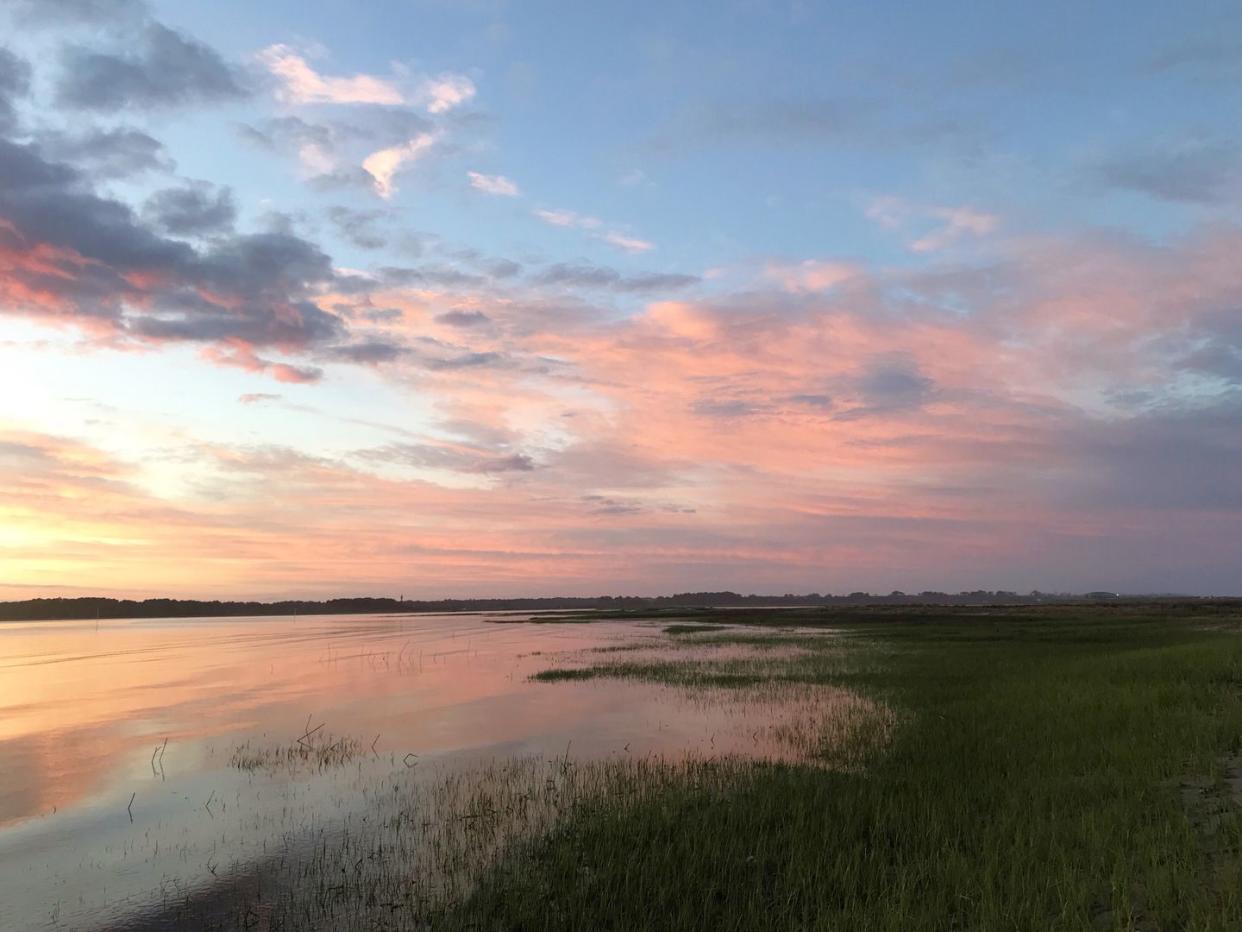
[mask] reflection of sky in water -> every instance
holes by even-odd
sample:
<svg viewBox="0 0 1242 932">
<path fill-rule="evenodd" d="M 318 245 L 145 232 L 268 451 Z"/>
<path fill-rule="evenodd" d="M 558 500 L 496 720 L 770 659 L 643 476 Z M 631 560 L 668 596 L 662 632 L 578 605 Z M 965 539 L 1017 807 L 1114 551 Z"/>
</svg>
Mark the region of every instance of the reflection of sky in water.
<svg viewBox="0 0 1242 932">
<path fill-rule="evenodd" d="M 672 690 L 630 682 L 530 683 L 529 674 L 567 659 L 565 654 L 642 638 L 667 643 L 656 626 L 598 622 L 587 625 L 507 625 L 461 615 L 382 618 L 377 616 L 39 623 L 0 626 L 0 928 L 89 928 L 105 925 L 134 908 L 203 884 L 235 861 L 256 858 L 291 821 L 272 812 L 292 807 L 322 825 L 364 803 L 361 788 L 376 776 L 401 770 L 406 753 L 419 755 L 412 777 L 471 761 L 517 754 L 592 756 L 748 749 L 759 739 L 743 705 L 696 702 Z M 380 752 L 331 772 L 242 773 L 228 766 L 231 750 L 248 738 L 265 745 L 288 744 L 305 730 L 308 717 L 331 733 L 352 737 Z M 152 752 L 167 738 L 168 747 L 153 767 Z M 598 653 L 591 660 L 624 658 Z"/>
</svg>

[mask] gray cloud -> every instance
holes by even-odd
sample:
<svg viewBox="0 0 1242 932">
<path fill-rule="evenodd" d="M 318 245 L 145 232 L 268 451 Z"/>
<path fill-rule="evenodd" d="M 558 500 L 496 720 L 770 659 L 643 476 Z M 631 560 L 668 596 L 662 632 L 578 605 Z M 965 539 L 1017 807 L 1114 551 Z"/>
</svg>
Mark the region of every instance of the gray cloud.
<svg viewBox="0 0 1242 932">
<path fill-rule="evenodd" d="M 29 88 L 31 69 L 29 63 L 6 48 L 0 47 L 0 92 L 12 94 L 25 94 Z"/>
<path fill-rule="evenodd" d="M 238 130 L 244 139 L 271 149 L 292 152 L 305 145 L 316 145 L 329 152 L 350 143 L 362 143 L 369 149 L 378 143 L 401 141 L 433 128 L 431 122 L 419 112 L 397 107 L 353 105 L 348 120 L 330 118 L 317 123 L 292 115 L 267 119 L 257 124 L 239 124 Z"/>
<path fill-rule="evenodd" d="M 402 286 L 421 281 L 421 275 L 417 269 L 408 267 L 392 266 L 383 266 L 374 271 L 386 286 Z"/>
<path fill-rule="evenodd" d="M 93 25 L 110 25 L 121 21 L 142 19 L 147 15 L 147 5 L 141 0 L 7 0 L 7 4 L 19 24 L 31 26 L 61 26 L 74 23 Z"/>
<path fill-rule="evenodd" d="M 449 248 L 435 237 L 426 237 L 424 243 L 420 244 L 423 250 L 437 254 L 455 263 L 460 263 L 473 270 L 473 281 L 479 283 L 483 281 L 478 276 L 499 280 L 508 280 L 516 277 L 522 272 L 523 266 L 519 263 L 504 257 L 489 257 L 472 248 Z"/>
<path fill-rule="evenodd" d="M 522 436 L 519 432 L 504 426 L 463 419 L 440 420 L 436 425 L 439 430 L 467 440 L 471 445 L 488 448 L 503 449 L 512 445 Z"/>
<path fill-rule="evenodd" d="M 569 486 L 628 490 L 651 489 L 664 487 L 676 482 L 683 469 L 692 468 L 696 464 L 657 460 L 649 455 L 637 455 L 628 444 L 604 441 L 581 441 L 556 452 L 548 467 Z"/>
<path fill-rule="evenodd" d="M 1119 506 L 1146 509 L 1199 509 L 1221 513 L 1242 511 L 1242 483 L 1238 479 L 1237 463 L 1242 462 L 1242 392 L 1234 390 L 1200 405 L 1160 409 L 1120 421 L 1084 423 L 1067 441 L 1085 468 L 1085 480 L 1074 489 L 1072 504 L 1085 504 L 1092 508 Z"/>
<path fill-rule="evenodd" d="M 191 236 L 225 231 L 232 228 L 237 212 L 231 190 L 226 187 L 217 187 L 205 182 L 192 182 L 182 187 L 162 189 L 147 199 L 142 214 L 148 223 L 174 236 Z"/>
<path fill-rule="evenodd" d="M 141 221 L 126 204 L 94 194 L 81 174 L 66 164 L 47 160 L 37 147 L 0 140 L 0 218 L 7 222 L 0 233 L 10 257 L 9 284 L 19 286 L 0 307 L 5 312 L 95 319 L 109 322 L 116 332 L 148 339 L 203 341 L 242 341 L 253 346 L 301 347 L 337 343 L 345 330 L 340 318 L 321 309 L 310 298 L 311 289 L 334 280 L 330 259 L 314 245 L 292 234 L 275 232 L 220 237 L 202 252 L 182 241 L 166 238 Z"/>
<path fill-rule="evenodd" d="M 397 107 L 353 106 L 348 120 L 329 119 L 316 123 L 297 116 L 271 118 L 255 124 L 239 124 L 237 130 L 242 139 L 267 150 L 287 156 L 303 157 L 309 149 L 315 152 L 316 160 L 332 166 L 306 181 L 312 188 L 322 191 L 349 189 L 373 190 L 375 178 L 359 166 L 363 156 L 377 149 L 399 144 L 432 129 L 432 124 L 421 113 Z"/>
<path fill-rule="evenodd" d="M 835 415 L 835 420 L 852 420 L 877 414 L 906 410 L 917 409 L 933 397 L 936 383 L 920 371 L 916 362 L 903 356 L 882 356 L 871 360 L 854 383 L 853 387 L 861 403 Z"/>
<path fill-rule="evenodd" d="M 305 145 L 314 145 L 329 150 L 335 146 L 337 138 L 335 130 L 328 125 L 312 123 L 294 115 L 269 119 L 258 125 L 238 124 L 237 131 L 244 140 L 274 151 L 295 151 Z"/>
<path fill-rule="evenodd" d="M 336 123 L 337 131 L 351 139 L 382 144 L 407 140 L 421 133 L 428 132 L 434 128 L 433 124 L 423 113 L 409 108 L 375 105 L 357 105 L 350 110 L 349 120 Z"/>
<path fill-rule="evenodd" d="M 343 329 L 338 319 L 323 312 L 310 302 L 295 302 L 280 304 L 273 302 L 257 302 L 243 314 L 230 319 L 218 306 L 182 295 L 163 298 L 161 312 L 127 320 L 126 331 L 137 336 L 163 341 L 218 343 L 237 341 L 256 346 L 273 346 L 300 349 L 310 344 L 321 343 L 342 335 Z"/>
<path fill-rule="evenodd" d="M 943 95 L 936 97 L 923 93 L 920 107 L 895 107 L 883 96 L 843 97 L 822 96 L 799 98 L 718 100 L 700 101 L 687 107 L 657 130 L 644 145 L 657 155 L 678 157 L 697 147 L 725 145 L 780 147 L 789 145 L 858 147 L 872 151 L 897 146 L 932 146 L 952 152 L 956 157 L 974 160 L 987 151 L 992 132 L 978 120 L 964 119 L 944 109 Z M 983 80 L 985 71 L 999 67 L 986 61 L 976 76 L 958 74 L 948 79 L 960 85 L 963 80 Z M 893 69 L 886 65 L 883 76 L 892 90 Z M 919 82 L 918 88 L 926 91 L 926 82 Z"/>
<path fill-rule="evenodd" d="M 698 130 L 705 134 L 726 137 L 758 137 L 765 140 L 774 137 L 812 140 L 838 137 L 859 128 L 870 109 L 855 100 L 821 99 L 718 104 L 703 111 L 698 120 Z"/>
<path fill-rule="evenodd" d="M 480 266 L 490 277 L 497 279 L 507 279 L 515 277 L 521 273 L 522 265 L 509 259 L 495 258 L 480 261 Z"/>
<path fill-rule="evenodd" d="M 31 74 L 30 66 L 26 61 L 4 48 L 0 46 L 0 131 L 6 130 L 15 124 L 16 117 L 13 101 L 28 92 Z"/>
<path fill-rule="evenodd" d="M 620 279 L 620 275 L 616 270 L 590 265 L 585 263 L 574 265 L 559 263 L 549 267 L 535 277 L 536 283 L 546 285 L 563 285 L 592 288 L 606 288 L 615 284 Z"/>
<path fill-rule="evenodd" d="M 1232 144 L 1192 141 L 1173 144 L 1166 143 L 1121 153 L 1100 162 L 1093 169 L 1094 179 L 1108 186 L 1134 191 L 1162 200 L 1178 202 L 1211 204 L 1219 202 L 1242 190 L 1242 153 Z"/>
<path fill-rule="evenodd" d="M 934 381 L 923 375 L 912 360 L 888 359 L 878 361 L 872 365 L 859 381 L 859 387 L 865 400 L 872 405 L 896 405 L 905 406 L 920 403 L 928 396 L 934 385 Z"/>
<path fill-rule="evenodd" d="M 121 202 L 96 196 L 87 189 L 78 173 L 66 164 L 46 161 L 37 148 L 0 140 L 0 204 L 5 216 L 24 234 L 35 241 L 63 246 L 108 265 L 124 268 L 179 267 L 192 262 L 192 252 L 182 244 L 162 239 L 137 223 L 130 209 Z"/>
<path fill-rule="evenodd" d="M 175 164 L 162 143 L 145 133 L 132 128 L 92 129 L 80 134 L 48 133 L 39 138 L 46 153 L 53 158 L 71 163 L 98 179 L 124 178 L 150 171 L 167 172 L 175 170 Z"/>
<path fill-rule="evenodd" d="M 581 495 L 581 501 L 586 504 L 591 514 L 613 516 L 624 516 L 651 513 L 680 514 L 695 514 L 697 509 L 674 503 L 662 503 L 648 504 L 637 500 L 618 498 L 597 494 Z"/>
<path fill-rule="evenodd" d="M 657 151 L 676 154 L 689 143 L 751 142 L 763 144 L 814 143 L 829 141 L 851 141 L 876 131 L 874 121 L 876 106 L 864 101 L 832 98 L 796 100 L 719 101 L 701 104 L 684 112 L 656 135 L 651 144 Z"/>
<path fill-rule="evenodd" d="M 56 91 L 59 103 L 80 109 L 114 111 L 130 108 L 143 109 L 218 102 L 239 99 L 247 95 L 236 72 L 211 47 L 157 23 L 148 23 L 136 51 L 111 53 L 78 46 L 67 47 L 62 54 L 62 74 Z"/>
<path fill-rule="evenodd" d="M 468 352 L 448 357 L 423 357 L 422 364 L 428 368 L 438 370 L 451 370 L 487 366 L 505 362 L 506 358 L 501 353 L 490 351 L 486 352 Z"/>
<path fill-rule="evenodd" d="M 370 250 L 382 249 L 387 243 L 387 238 L 375 230 L 375 225 L 387 218 L 388 212 L 381 209 L 357 209 L 339 205 L 328 208 L 327 215 L 329 220 L 343 237 L 360 248 Z"/>
<path fill-rule="evenodd" d="M 834 407 L 834 400 L 830 395 L 817 393 L 800 393 L 789 396 L 788 401 L 796 405 L 824 410 L 829 410 Z"/>
<path fill-rule="evenodd" d="M 446 265 L 428 264 L 418 267 L 385 267 L 379 270 L 382 279 L 386 284 L 399 286 L 422 283 L 448 288 L 471 287 L 480 287 L 487 284 L 487 279 L 483 276 Z"/>
<path fill-rule="evenodd" d="M 1149 74 L 1158 74 L 1181 69 L 1200 71 L 1210 73 L 1235 74 L 1242 69 L 1242 41 L 1231 38 L 1217 38 L 1213 37 L 1186 41 L 1166 49 L 1149 59 L 1142 70 Z"/>
<path fill-rule="evenodd" d="M 1218 342 L 1214 342 L 1177 360 L 1179 368 L 1222 379 L 1229 384 L 1242 387 L 1242 347 L 1229 346 Z"/>
<path fill-rule="evenodd" d="M 612 498 L 596 494 L 589 494 L 581 497 L 582 501 L 589 506 L 589 510 L 592 514 L 616 516 L 635 515 L 643 513 L 644 508 L 635 501 Z"/>
<path fill-rule="evenodd" d="M 678 290 L 688 287 L 701 281 L 697 276 L 667 273 L 652 273 L 626 276 L 612 268 L 582 262 L 578 263 L 557 263 L 547 267 L 532 279 L 538 284 L 545 285 L 609 290 L 633 293 Z"/>
<path fill-rule="evenodd" d="M 438 315 L 434 319 L 438 323 L 461 328 L 471 328 L 485 326 L 491 323 L 491 317 L 479 311 L 452 310 Z"/>
<path fill-rule="evenodd" d="M 424 468 L 437 469 L 472 474 L 487 475 L 517 472 L 530 472 L 538 466 L 530 456 L 520 453 L 501 453 L 464 445 L 409 444 L 394 444 L 380 448 L 358 452 L 360 458 Z"/>
<path fill-rule="evenodd" d="M 707 398 L 698 401 L 693 404 L 692 409 L 696 414 L 719 418 L 731 418 L 749 416 L 760 412 L 763 408 L 751 402 L 739 399 L 729 399 Z"/>
<path fill-rule="evenodd" d="M 678 290 L 689 287 L 700 282 L 700 277 L 692 275 L 671 273 L 650 273 L 641 275 L 623 276 L 615 287 L 618 291 L 639 293 Z"/>
<path fill-rule="evenodd" d="M 334 285 L 334 290 L 343 295 L 368 295 L 381 283 L 374 277 L 365 273 L 349 272 L 340 272 L 335 276 Z"/>
<path fill-rule="evenodd" d="M 307 180 L 307 185 L 318 192 L 356 191 L 373 191 L 376 183 L 375 177 L 359 166 L 348 166 L 313 176 Z"/>
<path fill-rule="evenodd" d="M 509 368 L 516 364 L 513 359 L 498 351 L 477 351 L 470 348 L 429 337 L 423 336 L 416 338 L 412 341 L 414 345 L 403 347 L 404 355 L 412 365 L 432 371 L 448 371 L 488 367 Z"/>
<path fill-rule="evenodd" d="M 373 364 L 392 361 L 402 356 L 406 352 L 406 348 L 394 342 L 380 340 L 371 340 L 364 342 L 334 347 L 329 350 L 329 354 L 335 358 L 351 362 L 365 364 Z"/>
<path fill-rule="evenodd" d="M 400 320 L 404 316 L 402 310 L 395 308 L 369 308 L 361 312 L 361 316 L 367 320 L 376 323 L 383 323 L 396 321 Z"/>
<path fill-rule="evenodd" d="M 248 293 L 268 295 L 302 293 L 308 284 L 331 282 L 334 277 L 329 257 L 315 244 L 290 233 L 272 232 L 236 236 L 216 243 L 201 258 L 197 268 L 204 279 L 223 289 L 235 287 Z"/>
</svg>

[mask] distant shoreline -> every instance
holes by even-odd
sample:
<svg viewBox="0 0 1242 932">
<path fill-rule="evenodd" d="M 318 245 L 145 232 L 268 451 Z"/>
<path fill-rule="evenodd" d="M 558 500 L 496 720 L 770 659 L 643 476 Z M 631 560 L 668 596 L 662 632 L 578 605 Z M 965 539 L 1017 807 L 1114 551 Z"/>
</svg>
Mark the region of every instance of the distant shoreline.
<svg viewBox="0 0 1242 932">
<path fill-rule="evenodd" d="M 288 600 L 273 602 L 166 599 L 128 600 L 99 597 L 45 598 L 0 602 L 0 621 L 52 621 L 59 620 L 228 617 L 274 617 L 300 615 L 355 614 L 430 614 L 511 611 L 601 610 L 618 611 L 684 610 L 740 607 L 817 607 L 877 605 L 938 605 L 942 606 L 1040 604 L 1077 602 L 1188 601 L 1211 601 L 1218 597 L 1174 595 L 1125 595 L 1103 591 L 1075 594 L 1028 593 L 982 590 L 952 594 L 936 592 L 876 594 L 857 592 L 846 595 L 744 595 L 732 592 L 683 593 L 670 596 L 626 596 L 409 600 L 382 598 L 342 598 L 326 600 Z"/>
</svg>

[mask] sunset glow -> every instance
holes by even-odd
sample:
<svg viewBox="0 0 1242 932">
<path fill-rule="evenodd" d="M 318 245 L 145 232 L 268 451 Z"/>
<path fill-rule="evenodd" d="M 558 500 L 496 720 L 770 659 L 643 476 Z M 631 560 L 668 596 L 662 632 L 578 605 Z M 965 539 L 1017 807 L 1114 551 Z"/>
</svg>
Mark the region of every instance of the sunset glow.
<svg viewBox="0 0 1242 932">
<path fill-rule="evenodd" d="M 976 589 L 1236 593 L 1242 505 L 1242 144 L 1237 125 L 1240 65 L 1237 7 L 1137 5 L 1119 22 L 1105 5 L 939 4 L 737 4 L 710 17 L 691 6 L 392 2 L 357 4 L 6 0 L 0 66 L 0 598 L 85 594 L 225 598 L 663 593 L 723 589 L 772 593 Z"/>
</svg>

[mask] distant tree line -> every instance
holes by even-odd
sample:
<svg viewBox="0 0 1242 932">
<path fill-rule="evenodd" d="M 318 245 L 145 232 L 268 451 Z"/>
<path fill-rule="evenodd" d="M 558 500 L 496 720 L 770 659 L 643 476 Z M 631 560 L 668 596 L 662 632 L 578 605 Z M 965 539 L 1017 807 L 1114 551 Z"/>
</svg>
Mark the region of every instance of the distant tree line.
<svg viewBox="0 0 1242 932">
<path fill-rule="evenodd" d="M 977 590 L 955 593 L 931 591 L 909 594 L 897 590 L 884 595 L 858 591 L 845 595 L 820 594 L 744 595 L 730 591 L 685 593 L 657 597 L 623 596 L 409 600 L 386 598 L 340 598 L 321 601 L 289 600 L 274 602 L 165 599 L 128 600 L 98 597 L 45 598 L 0 603 L 0 621 L 243 616 L 277 616 L 327 614 L 419 613 L 612 609 L 709 608 L 756 606 L 816 606 L 884 604 L 911 605 L 1030 604 L 1059 601 L 1121 599 L 1118 593 L 1053 594 L 1037 592 L 1023 594 L 1002 590 Z"/>
</svg>

